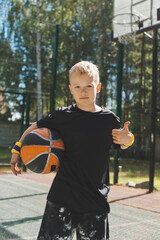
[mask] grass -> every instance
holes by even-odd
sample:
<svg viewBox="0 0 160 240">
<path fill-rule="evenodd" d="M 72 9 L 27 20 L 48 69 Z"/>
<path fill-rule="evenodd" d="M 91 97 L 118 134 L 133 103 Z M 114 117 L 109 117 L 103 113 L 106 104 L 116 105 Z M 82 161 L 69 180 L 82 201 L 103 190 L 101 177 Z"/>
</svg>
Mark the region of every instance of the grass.
<svg viewBox="0 0 160 240">
<path fill-rule="evenodd" d="M 7 162 L 9 162 L 11 157 L 11 149 L 9 148 L 0 148 L 0 163 L 5 162 L 9 161 Z"/>
<path fill-rule="evenodd" d="M 121 167 L 122 165 L 122 171 L 119 172 L 119 176 L 118 183 L 121 184 L 125 184 L 129 181 L 131 181 L 135 183 L 139 183 L 149 181 L 149 161 L 132 159 L 127 159 L 123 158 L 122 160 L 120 157 L 119 164 Z M 0 164 L 9 164 L 11 156 L 11 153 L 9 148 L 0 148 Z M 160 191 L 160 162 L 156 162 L 155 165 L 155 172 L 154 185 L 156 189 Z M 114 162 L 113 158 L 111 158 L 110 163 L 110 181 L 112 185 L 113 183 L 114 173 Z M 0 167 L 0 172 L 9 171 L 10 171 L 10 167 Z"/>
<path fill-rule="evenodd" d="M 119 176 L 118 183 L 121 184 L 125 184 L 129 181 L 131 181 L 135 183 L 135 184 L 145 182 L 149 182 L 149 161 L 132 159 L 120 159 L 119 162 L 119 164 L 122 168 L 120 172 L 119 171 Z M 160 190 L 160 162 L 156 162 L 155 165 L 155 169 L 154 186 L 159 192 Z M 110 180 L 111 184 L 113 184 L 114 174 L 114 163 L 113 159 L 111 159 L 110 164 Z"/>
</svg>

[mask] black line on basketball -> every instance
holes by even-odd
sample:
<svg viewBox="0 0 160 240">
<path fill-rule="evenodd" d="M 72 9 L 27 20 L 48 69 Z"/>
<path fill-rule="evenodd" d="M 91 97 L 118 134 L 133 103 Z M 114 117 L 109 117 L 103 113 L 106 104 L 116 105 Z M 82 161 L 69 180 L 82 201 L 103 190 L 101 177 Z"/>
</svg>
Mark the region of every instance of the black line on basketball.
<svg viewBox="0 0 160 240">
<path fill-rule="evenodd" d="M 41 135 L 37 134 L 35 134 L 31 132 L 31 133 L 28 134 L 25 138 L 22 144 L 22 148 L 23 146 L 34 145 L 40 145 L 45 146 L 45 145 L 49 146 L 50 144 L 50 140 L 46 140 L 43 138 L 41 138 Z"/>
<path fill-rule="evenodd" d="M 34 172 L 38 173 L 42 173 L 45 169 L 46 164 L 48 159 L 48 153 L 42 153 L 41 155 L 37 157 L 32 161 L 30 161 L 30 162 L 26 164 L 29 169 Z"/>
</svg>

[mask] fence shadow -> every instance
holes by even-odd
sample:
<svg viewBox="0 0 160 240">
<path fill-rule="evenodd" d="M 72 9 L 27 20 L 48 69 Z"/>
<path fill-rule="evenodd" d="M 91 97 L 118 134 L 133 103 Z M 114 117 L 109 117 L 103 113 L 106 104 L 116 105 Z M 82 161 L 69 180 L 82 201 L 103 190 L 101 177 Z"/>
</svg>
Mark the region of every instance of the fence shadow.
<svg viewBox="0 0 160 240">
<path fill-rule="evenodd" d="M 27 195 L 12 197 L 4 198 L 0 198 L 0 201 L 9 200 L 14 199 L 25 198 L 35 196 L 45 195 L 48 193 L 46 192 L 47 193 L 43 193 L 33 194 Z"/>
<path fill-rule="evenodd" d="M 125 200 L 134 198 L 142 196 L 149 194 L 149 192 L 147 192 L 145 193 L 139 194 L 126 197 L 116 199 L 112 200 L 109 200 L 109 203 L 112 203 Z"/>
</svg>

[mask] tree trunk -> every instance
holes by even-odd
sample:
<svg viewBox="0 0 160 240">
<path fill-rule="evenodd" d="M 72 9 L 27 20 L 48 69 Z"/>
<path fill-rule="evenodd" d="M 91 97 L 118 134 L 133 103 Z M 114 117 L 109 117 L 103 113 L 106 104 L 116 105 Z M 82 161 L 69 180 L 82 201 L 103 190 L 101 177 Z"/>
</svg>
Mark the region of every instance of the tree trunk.
<svg viewBox="0 0 160 240">
<path fill-rule="evenodd" d="M 96 57 L 98 68 L 99 68 L 100 80 L 102 83 L 102 85 L 101 94 L 98 94 L 97 97 L 96 102 L 98 105 L 102 105 L 103 91 L 105 91 L 104 87 L 105 88 L 106 88 L 106 84 L 103 85 L 103 81 L 105 81 L 107 80 L 102 78 L 104 69 L 103 64 L 104 57 L 103 50 L 103 33 L 104 35 L 103 30 L 103 11 L 102 0 L 100 0 L 99 3 L 98 17 L 99 21 L 97 32 L 98 34 L 98 40 L 97 53 Z"/>
<path fill-rule="evenodd" d="M 38 16 L 37 17 L 38 23 L 38 27 L 36 37 L 37 40 L 36 45 L 36 49 L 37 65 L 37 118 L 40 119 L 42 118 L 42 76 L 41 59 L 41 38 L 40 25 L 39 16 L 40 12 L 40 8 L 39 1 L 37 1 L 37 12 Z"/>
</svg>

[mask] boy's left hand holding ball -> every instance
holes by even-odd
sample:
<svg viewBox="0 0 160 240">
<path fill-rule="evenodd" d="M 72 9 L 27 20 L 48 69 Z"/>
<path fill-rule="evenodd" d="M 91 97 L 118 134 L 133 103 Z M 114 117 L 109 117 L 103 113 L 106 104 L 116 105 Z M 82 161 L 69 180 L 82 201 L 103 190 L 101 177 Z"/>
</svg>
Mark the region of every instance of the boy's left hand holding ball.
<svg viewBox="0 0 160 240">
<path fill-rule="evenodd" d="M 12 153 L 12 156 L 10 164 L 11 164 L 11 169 L 13 173 L 13 174 L 17 176 L 17 174 L 21 174 L 21 170 L 19 168 L 18 170 L 17 163 L 20 157 L 20 155 L 16 153 Z"/>
</svg>

